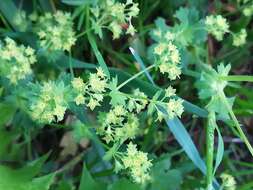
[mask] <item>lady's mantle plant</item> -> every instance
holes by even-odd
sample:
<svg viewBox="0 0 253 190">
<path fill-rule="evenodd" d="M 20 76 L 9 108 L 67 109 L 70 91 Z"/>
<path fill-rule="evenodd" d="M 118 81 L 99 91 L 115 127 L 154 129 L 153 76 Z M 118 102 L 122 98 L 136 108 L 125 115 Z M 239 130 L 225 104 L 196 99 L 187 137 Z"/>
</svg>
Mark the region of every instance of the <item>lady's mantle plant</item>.
<svg viewBox="0 0 253 190">
<path fill-rule="evenodd" d="M 44 53 L 47 61 L 55 54 L 69 52 L 69 67 L 71 75 L 64 73 L 53 80 L 37 82 L 37 78 L 32 79 L 29 85 L 25 84 L 27 107 L 28 113 L 34 121 L 40 124 L 49 124 L 61 122 L 70 108 L 72 104 L 81 109 L 89 108 L 90 112 L 98 113 L 95 132 L 102 139 L 98 141 L 107 149 L 103 160 L 113 160 L 115 172 L 126 172 L 135 183 L 145 184 L 152 179 L 150 172 L 154 163 L 145 152 L 138 150 L 138 146 L 135 142 L 137 137 L 144 133 L 139 120 L 141 114 L 145 113 L 152 118 L 156 118 L 155 122 L 161 122 L 165 119 L 175 119 L 184 113 L 183 100 L 176 96 L 176 90 L 169 84 L 178 79 L 187 68 L 185 57 L 195 56 L 199 62 L 204 56 L 198 52 L 206 41 L 207 33 L 213 36 L 217 41 L 222 41 L 229 32 L 233 38 L 233 45 L 237 47 L 245 44 L 248 32 L 243 28 L 236 32 L 232 32 L 226 19 L 220 15 L 209 15 L 205 19 L 201 19 L 196 9 L 180 8 L 175 15 L 175 22 L 174 26 L 168 26 L 164 19 L 159 18 L 155 23 L 156 27 L 150 32 L 153 42 L 149 49 L 150 64 L 141 71 L 120 83 L 117 76 L 109 76 L 106 71 L 106 65 L 101 64 L 101 60 L 99 60 L 101 67 L 97 67 L 95 72 L 89 73 L 85 76 L 73 72 L 71 54 L 71 49 L 75 44 L 78 38 L 93 30 L 102 39 L 102 29 L 107 29 L 111 31 L 114 39 L 118 39 L 124 33 L 133 35 L 136 31 L 133 25 L 133 19 L 139 15 L 138 3 L 128 0 L 124 3 L 113 0 L 101 1 L 77 8 L 79 12 L 72 15 L 66 12 L 58 11 L 54 13 L 46 13 L 39 16 L 34 13 L 29 16 L 32 23 L 32 29 L 37 38 L 37 43 L 39 47 L 37 52 L 29 46 L 19 45 L 12 39 L 6 38 L 0 47 L 0 69 L 1 77 L 8 80 L 15 85 L 33 73 L 32 66 L 36 61 L 36 54 Z M 216 117 L 225 121 L 234 120 L 236 131 L 252 153 L 252 149 L 232 111 L 233 99 L 225 96 L 224 90 L 228 83 L 224 78 L 228 76 L 231 66 L 220 64 L 216 70 L 201 63 L 201 73 L 196 84 L 200 99 L 208 101 L 206 108 L 209 113 L 208 117 L 209 123 L 213 124 L 210 136 L 214 137 L 214 128 L 218 128 L 216 124 Z M 141 88 L 131 88 L 130 82 L 151 69 L 155 69 L 167 76 L 165 89 L 157 91 L 154 95 L 150 96 L 142 92 Z M 77 35 L 74 26 L 73 19 L 79 14 L 88 16 L 86 22 L 87 30 Z M 224 189 L 235 189 L 235 181 L 230 175 L 222 175 Z M 212 181 L 215 173 L 212 169 L 208 183 L 208 187 L 212 188 Z M 101 58 L 97 47 L 96 57 Z M 129 92 L 124 90 L 126 86 L 130 88 Z M 27 18 L 25 14 L 22 13 L 22 18 Z M 27 25 L 24 30 L 29 30 Z M 250 14 L 248 9 L 245 13 Z"/>
</svg>

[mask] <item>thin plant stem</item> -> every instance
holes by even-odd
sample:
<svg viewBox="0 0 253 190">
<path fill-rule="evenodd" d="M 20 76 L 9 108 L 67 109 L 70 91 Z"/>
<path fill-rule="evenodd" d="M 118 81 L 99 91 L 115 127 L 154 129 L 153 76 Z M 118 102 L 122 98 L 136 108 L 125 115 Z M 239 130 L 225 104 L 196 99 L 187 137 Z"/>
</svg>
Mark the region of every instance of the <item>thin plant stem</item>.
<svg viewBox="0 0 253 190">
<path fill-rule="evenodd" d="M 72 63 L 72 58 L 71 49 L 69 52 L 69 64 L 71 76 L 74 78 L 74 75 Z"/>
<path fill-rule="evenodd" d="M 208 120 L 206 132 L 206 152 L 207 156 L 206 160 L 207 170 L 207 190 L 212 189 L 213 173 L 213 165 L 214 143 L 214 139 L 215 121 L 215 114 L 214 112 L 210 112 L 208 116 Z"/>
<path fill-rule="evenodd" d="M 155 67 L 154 63 L 153 65 L 151 65 L 146 68 L 138 73 L 134 75 L 130 78 L 124 82 L 120 84 L 117 88 L 117 90 L 118 90 L 124 86 L 128 83 L 130 82 L 144 73 L 149 70 L 150 70 Z"/>
<path fill-rule="evenodd" d="M 253 76 L 245 75 L 231 75 L 229 76 L 220 76 L 219 78 L 226 81 L 230 81 L 233 82 L 231 81 L 244 82 L 253 82 Z"/>
</svg>

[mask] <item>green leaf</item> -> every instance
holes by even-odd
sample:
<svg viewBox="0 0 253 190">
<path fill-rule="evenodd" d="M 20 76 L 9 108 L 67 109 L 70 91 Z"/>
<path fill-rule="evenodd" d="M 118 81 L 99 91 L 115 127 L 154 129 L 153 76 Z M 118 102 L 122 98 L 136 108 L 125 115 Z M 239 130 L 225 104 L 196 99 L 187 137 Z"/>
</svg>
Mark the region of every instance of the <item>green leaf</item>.
<svg viewBox="0 0 253 190">
<path fill-rule="evenodd" d="M 106 189 L 106 185 L 97 181 L 95 181 L 87 169 L 84 163 L 83 167 L 82 176 L 79 188 L 79 190 L 97 190 Z"/>
<path fill-rule="evenodd" d="M 3 130 L 0 130 L 0 137 L 1 141 L 0 146 L 0 159 L 2 159 L 6 157 L 7 154 L 8 156 L 9 150 L 9 146 L 13 140 L 17 135 L 16 133 L 15 135 L 15 133 Z"/>
<path fill-rule="evenodd" d="M 36 178 L 32 178 L 35 176 L 39 173 L 44 162 L 47 157 L 47 155 L 39 159 L 34 161 L 26 166 L 20 169 L 13 169 L 6 166 L 0 165 L 0 189 L 9 190 L 48 190 L 53 180 L 55 174 L 51 174 L 44 176 Z"/>
<path fill-rule="evenodd" d="M 7 0 L 5 1 L 0 1 L 0 9 L 1 13 L 12 27 L 17 31 L 19 31 L 17 24 L 15 22 L 15 17 L 18 11 L 18 10 L 14 2 L 15 1 Z"/>
<path fill-rule="evenodd" d="M 218 144 L 215 163 L 213 174 L 214 176 L 216 172 L 216 171 L 220 164 L 223 158 L 224 152 L 224 144 L 223 139 L 219 130 L 218 126 L 216 124 L 216 128 L 218 135 Z"/>
<path fill-rule="evenodd" d="M 1 130 L 1 127 L 9 121 L 11 120 L 15 113 L 16 112 L 16 108 L 11 105 L 7 103 L 0 103 L 0 128 Z"/>
<path fill-rule="evenodd" d="M 90 130 L 88 126 L 84 124 L 79 121 L 77 121 L 73 126 L 74 130 L 73 128 L 73 135 L 77 142 L 78 140 L 78 142 L 83 138 L 93 139 L 93 135 Z"/>
<path fill-rule="evenodd" d="M 93 52 L 94 52 L 100 66 L 103 70 L 107 77 L 110 78 L 110 75 L 109 70 L 99 50 L 98 49 L 96 42 L 94 38 L 91 33 L 88 32 L 87 34 L 89 42 L 92 48 Z"/>
<path fill-rule="evenodd" d="M 116 76 L 115 78 L 113 78 L 111 82 L 109 84 L 109 89 L 111 90 L 109 94 L 109 95 L 111 98 L 110 104 L 113 106 L 120 105 L 125 105 L 125 100 L 126 102 L 127 97 L 120 92 L 117 88 L 118 80 Z"/>
<path fill-rule="evenodd" d="M 30 186 L 30 189 L 33 190 L 48 190 L 53 182 L 54 180 L 55 175 L 53 172 L 52 174 L 48 174 L 48 175 L 37 178 L 35 178 L 32 180 L 32 184 L 31 182 L 28 187 Z"/>
<path fill-rule="evenodd" d="M 38 1 L 42 8 L 45 12 L 53 12 L 53 8 L 54 4 L 53 5 L 54 2 L 50 0 L 38 0 Z"/>
<path fill-rule="evenodd" d="M 128 180 L 124 178 L 122 179 L 121 179 L 108 186 L 107 190 L 141 190 L 141 187 L 137 184 L 135 184 Z"/>
<path fill-rule="evenodd" d="M 181 173 L 177 170 L 170 170 L 170 156 L 168 155 L 163 155 L 155 162 L 151 170 L 152 181 L 151 186 L 151 190 L 155 190 L 159 189 L 160 190 L 172 190 L 179 189 L 182 182 L 182 178 Z"/>
<path fill-rule="evenodd" d="M 189 9 L 187 8 L 182 8 L 182 7 L 177 11 L 176 12 L 175 17 L 179 19 L 180 23 L 181 24 L 175 25 L 176 26 L 172 29 L 177 33 L 179 33 L 179 34 L 176 40 L 180 42 L 182 46 L 186 46 L 193 43 L 198 43 L 203 42 L 206 40 L 207 34 L 205 30 L 205 28 L 203 20 L 199 20 L 199 12 L 194 8 Z"/>
</svg>

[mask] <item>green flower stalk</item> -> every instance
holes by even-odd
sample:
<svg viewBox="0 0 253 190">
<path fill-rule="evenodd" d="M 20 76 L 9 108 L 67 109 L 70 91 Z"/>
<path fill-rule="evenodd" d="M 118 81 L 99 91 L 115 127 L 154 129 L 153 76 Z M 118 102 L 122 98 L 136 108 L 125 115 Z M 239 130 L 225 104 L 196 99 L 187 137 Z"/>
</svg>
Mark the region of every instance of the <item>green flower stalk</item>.
<svg viewBox="0 0 253 190">
<path fill-rule="evenodd" d="M 0 58 L 1 62 L 0 67 L 0 72 L 2 77 L 9 79 L 10 83 L 14 84 L 15 85 L 21 80 L 26 78 L 27 76 L 32 74 L 32 72 L 31 65 L 35 63 L 36 61 L 35 51 L 30 46 L 26 47 L 23 45 L 18 46 L 15 41 L 10 38 L 7 37 L 1 45 L 0 48 Z"/>
</svg>

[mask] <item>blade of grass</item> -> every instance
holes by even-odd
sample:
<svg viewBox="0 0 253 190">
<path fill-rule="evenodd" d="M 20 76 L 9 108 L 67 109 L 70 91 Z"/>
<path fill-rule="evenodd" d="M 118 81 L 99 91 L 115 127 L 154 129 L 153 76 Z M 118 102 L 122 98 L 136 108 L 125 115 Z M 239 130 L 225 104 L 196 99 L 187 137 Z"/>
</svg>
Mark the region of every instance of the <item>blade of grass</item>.
<svg viewBox="0 0 253 190">
<path fill-rule="evenodd" d="M 215 127 L 217 131 L 218 135 L 218 145 L 217 150 L 215 163 L 213 175 L 215 175 L 217 169 L 221 162 L 223 158 L 224 152 L 224 144 L 223 139 L 219 130 L 218 126 L 215 123 Z"/>
<path fill-rule="evenodd" d="M 54 3 L 52 0 L 39 0 L 39 3 L 42 9 L 46 12 L 55 12 L 56 10 Z"/>
<path fill-rule="evenodd" d="M 15 22 L 15 17 L 17 14 L 18 10 L 15 4 L 14 5 L 14 1 L 9 1 L 10 0 L 6 1 L 0 1 L 0 11 L 9 24 L 11 25 L 14 30 L 18 31 L 18 28 Z"/>
<path fill-rule="evenodd" d="M 138 62 L 142 70 L 144 70 L 145 70 L 145 71 L 145 73 L 150 82 L 154 85 L 154 82 L 151 76 L 147 70 L 146 71 L 145 69 L 145 66 L 142 60 L 137 52 L 131 47 L 129 47 L 129 49 L 137 62 Z"/>
</svg>

